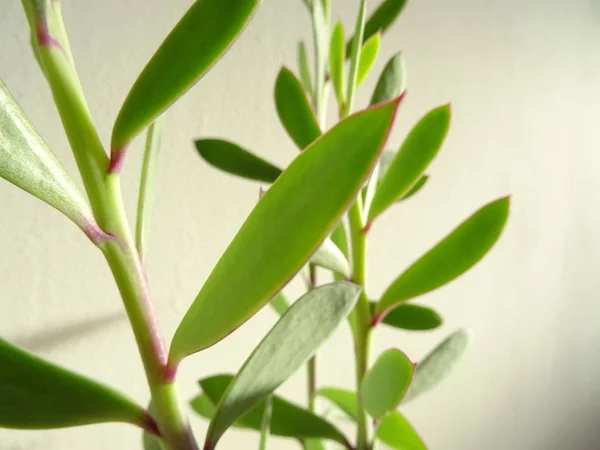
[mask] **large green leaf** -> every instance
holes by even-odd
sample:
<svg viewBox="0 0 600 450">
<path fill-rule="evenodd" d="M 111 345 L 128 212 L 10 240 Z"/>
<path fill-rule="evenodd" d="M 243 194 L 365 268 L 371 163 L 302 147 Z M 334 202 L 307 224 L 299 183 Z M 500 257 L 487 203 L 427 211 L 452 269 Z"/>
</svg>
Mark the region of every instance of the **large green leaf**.
<svg viewBox="0 0 600 450">
<path fill-rule="evenodd" d="M 295 144 L 302 150 L 308 146 L 322 134 L 305 92 L 300 82 L 291 71 L 284 67 L 281 70 L 277 78 L 275 88 L 275 102 L 277 111 L 282 124 Z"/>
<path fill-rule="evenodd" d="M 348 280 L 351 276 L 350 266 L 347 259 L 343 253 L 332 240 L 328 238 L 323 243 L 310 259 L 310 262 L 318 266 L 332 271 L 343 276 Z"/>
<path fill-rule="evenodd" d="M 359 286 L 344 282 L 336 282 L 313 289 L 292 305 L 260 343 L 246 361 L 221 398 L 207 432 L 205 449 L 212 449 L 226 430 L 240 418 L 262 401 L 287 379 L 297 371 L 318 349 L 352 310 L 361 291 Z"/>
<path fill-rule="evenodd" d="M 379 183 L 369 210 L 368 223 L 370 224 L 388 208 L 404 196 L 421 178 L 425 170 L 437 154 L 447 134 L 450 122 L 450 109 L 448 104 L 431 111 L 420 120 L 410 132 Z"/>
<path fill-rule="evenodd" d="M 442 325 L 442 319 L 438 313 L 431 309 L 423 306 L 408 303 L 399 305 L 386 314 L 381 323 L 400 329 L 418 331 L 432 330 Z M 374 311 L 376 307 L 376 302 L 371 302 L 371 310 Z"/>
<path fill-rule="evenodd" d="M 426 450 L 426 447 L 419 436 L 405 417 L 398 412 L 394 412 L 383 419 L 377 428 L 376 433 L 376 438 L 390 448 L 398 450 Z"/>
<path fill-rule="evenodd" d="M 175 101 L 197 82 L 228 49 L 246 25 L 260 3 L 260 0 L 196 0 L 164 41 L 145 67 L 137 79 L 122 106 L 113 128 L 111 144 L 113 158 L 117 158 L 127 145 Z"/>
<path fill-rule="evenodd" d="M 499 238 L 508 218 L 509 210 L 509 198 L 505 197 L 490 203 L 481 208 L 459 226 L 406 270 L 387 288 L 377 305 L 375 314 L 376 320 L 381 318 L 390 310 L 405 301 L 436 289 L 452 281 L 467 271 L 483 258 Z"/>
<path fill-rule="evenodd" d="M 370 16 L 366 21 L 363 40 L 365 41 L 378 32 L 384 33 L 394 22 L 401 12 L 405 5 L 407 0 L 384 0 L 379 6 Z M 354 38 L 353 37 L 348 40 L 346 52 L 349 56 L 352 48 L 352 42 Z"/>
<path fill-rule="evenodd" d="M 404 353 L 396 349 L 389 349 L 381 354 L 377 359 L 375 363 L 366 373 L 361 384 L 361 394 L 366 411 L 376 420 L 380 420 L 385 416 L 397 408 L 405 394 L 411 382 L 415 368 L 415 366 Z"/>
<path fill-rule="evenodd" d="M 170 360 L 175 365 L 185 356 L 213 345 L 243 323 L 255 313 L 287 283 L 302 267 L 339 221 L 341 216 L 355 197 L 377 159 L 392 123 L 398 100 L 348 117 L 298 156 L 259 201 L 219 261 L 179 326 L 172 342 Z"/>
<path fill-rule="evenodd" d="M 78 225 L 94 242 L 104 234 L 99 230 L 88 205 L 84 198 L 62 166 L 32 125 L 4 84 L 0 80 L 0 176 L 13 184 L 38 198 L 58 210 Z"/>
<path fill-rule="evenodd" d="M 330 46 L 329 59 L 329 71 L 330 77 L 339 106 L 344 104 L 345 98 L 345 74 L 344 70 L 345 60 L 345 54 L 344 31 L 343 26 L 341 22 L 337 22 L 332 33 Z"/>
<path fill-rule="evenodd" d="M 214 167 L 231 174 L 252 180 L 268 183 L 273 183 L 282 172 L 279 168 L 233 143 L 218 139 L 201 139 L 195 141 L 195 145 L 201 157 L 208 163 Z"/>
<path fill-rule="evenodd" d="M 339 441 L 345 440 L 343 434 L 334 426 L 326 420 L 311 412 L 274 395 L 273 400 L 270 433 L 275 436 L 300 439 L 317 438 Z M 213 418 L 215 411 L 215 407 L 219 402 L 233 378 L 231 375 L 218 375 L 204 379 L 199 382 L 204 393 L 193 400 L 191 404 L 193 409 L 201 416 L 209 420 Z M 265 401 L 262 401 L 236 422 L 234 426 L 237 427 L 259 431 L 265 407 Z"/>
<path fill-rule="evenodd" d="M 405 90 L 406 82 L 406 73 L 402 54 L 395 54 L 388 62 L 384 68 L 377 83 L 376 87 L 372 96 L 370 104 L 373 105 L 387 101 L 400 95 Z"/>
<path fill-rule="evenodd" d="M 410 401 L 429 391 L 442 382 L 451 372 L 456 366 L 463 356 L 466 351 L 471 340 L 471 334 L 469 330 L 459 329 L 447 338 L 430 353 L 418 364 L 413 381 L 403 401 L 404 402 Z"/>
<path fill-rule="evenodd" d="M 351 391 L 339 388 L 328 387 L 319 388 L 316 394 L 328 400 L 336 406 L 350 418 L 356 421 L 358 417 L 357 406 L 357 397 L 355 393 Z"/>
<path fill-rule="evenodd" d="M 361 50 L 361 53 L 357 76 L 357 86 L 361 86 L 371 70 L 378 56 L 381 42 L 381 33 L 376 33 L 365 42 Z"/>
<path fill-rule="evenodd" d="M 0 339 L 0 427 L 22 429 L 41 429 L 58 428 L 108 422 L 127 422 L 149 430 L 153 428 L 153 420 L 146 414 L 145 410 L 117 392 L 96 382 L 40 359 Z"/>
</svg>

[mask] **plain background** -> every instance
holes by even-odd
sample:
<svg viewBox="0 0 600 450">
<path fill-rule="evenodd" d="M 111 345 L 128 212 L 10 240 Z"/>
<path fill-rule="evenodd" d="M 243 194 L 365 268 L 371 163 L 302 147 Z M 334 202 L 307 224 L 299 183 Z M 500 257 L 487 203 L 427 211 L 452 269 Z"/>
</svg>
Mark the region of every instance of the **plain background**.
<svg viewBox="0 0 600 450">
<path fill-rule="evenodd" d="M 453 117 L 449 138 L 429 171 L 432 180 L 418 196 L 386 213 L 373 229 L 369 252 L 368 294 L 375 296 L 405 267 L 483 203 L 512 193 L 512 215 L 505 233 L 492 253 L 472 273 L 418 301 L 433 306 L 446 318 L 443 328 L 423 335 L 381 329 L 375 337 L 375 352 L 398 345 L 416 360 L 457 327 L 473 328 L 476 340 L 462 366 L 435 392 L 404 409 L 432 450 L 593 449 L 599 438 L 600 260 L 600 3 L 596 0 L 511 0 L 500 2 L 477 0 L 414 0 L 384 40 L 381 56 L 357 100 L 364 107 L 380 70 L 394 52 L 403 50 L 408 68 L 408 93 L 389 144 L 396 148 L 412 124 L 431 108 L 451 101 Z M 151 289 L 165 335 L 169 338 L 209 272 L 257 200 L 259 186 L 219 173 L 203 164 L 192 148 L 193 137 L 226 137 L 281 165 L 289 163 L 297 151 L 279 124 L 272 99 L 273 84 L 282 63 L 295 69 L 296 41 L 310 38 L 309 20 L 300 0 L 266 0 L 242 38 L 206 77 L 168 113 L 148 260 Z M 115 286 L 99 252 L 61 215 L 3 181 L 0 185 L 0 335 L 49 359 L 125 391 L 142 403 L 148 395 L 139 359 Z M 101 137 L 107 143 L 114 118 L 134 79 L 172 26 L 189 6 L 190 0 L 73 0 L 64 2 L 64 13 L 81 78 Z M 25 17 L 17 0 L 2 0 L 0 8 L 0 75 L 71 174 L 75 167 L 46 85 L 30 52 Z M 0 430 L 0 450 L 139 449 L 140 432 L 126 425 L 104 425 L 65 430 L 32 432 Z M 265 308 L 239 331 L 211 349 L 186 361 L 180 372 L 183 395 L 187 400 L 197 392 L 196 379 L 210 374 L 236 370 L 276 318 Z M 319 383 L 352 387 L 353 379 L 349 334 L 344 326 L 321 351 Z M 126 161 L 123 182 L 127 205 L 134 210 L 141 154 L 139 139 Z M 225 449 L 256 448 L 256 434 L 229 431 L 220 447 Z M 358 1 L 336 0 L 333 15 L 351 29 Z M 304 401 L 304 374 L 299 373 L 280 389 L 289 399 Z M 271 449 L 296 449 L 294 442 L 273 440 Z M 198 438 L 204 436 L 205 422 L 191 419 Z M 287 291 L 292 295 L 300 294 L 298 282 Z"/>
</svg>

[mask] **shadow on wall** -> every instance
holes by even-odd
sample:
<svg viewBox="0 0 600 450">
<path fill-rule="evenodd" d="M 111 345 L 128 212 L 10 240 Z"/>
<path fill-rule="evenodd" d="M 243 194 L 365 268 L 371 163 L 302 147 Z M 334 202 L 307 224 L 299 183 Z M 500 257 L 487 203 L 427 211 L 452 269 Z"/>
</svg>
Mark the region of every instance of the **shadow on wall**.
<svg viewBox="0 0 600 450">
<path fill-rule="evenodd" d="M 37 332 L 17 337 L 13 339 L 14 344 L 28 350 L 37 352 L 49 350 L 63 345 L 74 339 L 78 339 L 104 331 L 108 327 L 112 325 L 125 320 L 126 316 L 122 311 L 118 311 L 64 325 L 44 329 Z"/>
</svg>

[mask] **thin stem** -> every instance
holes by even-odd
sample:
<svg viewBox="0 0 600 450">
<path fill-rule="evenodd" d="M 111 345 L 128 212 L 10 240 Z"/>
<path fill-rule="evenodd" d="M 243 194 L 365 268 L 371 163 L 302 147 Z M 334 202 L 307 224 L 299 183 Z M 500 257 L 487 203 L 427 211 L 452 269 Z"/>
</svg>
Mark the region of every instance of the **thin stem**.
<svg viewBox="0 0 600 450">
<path fill-rule="evenodd" d="M 270 428 L 272 412 L 272 396 L 269 396 L 266 401 L 265 410 L 264 409 L 261 425 L 261 434 L 259 446 L 259 450 L 267 450 L 267 443 L 270 432 Z"/>
<path fill-rule="evenodd" d="M 343 114 L 345 116 L 349 115 L 353 110 L 355 94 L 357 86 L 358 72 L 365 25 L 366 8 L 367 4 L 366 0 L 361 0 L 360 7 L 356 23 L 355 33 L 352 42 L 351 59 L 351 63 L 348 81 L 348 88 L 347 97 Z"/>
<path fill-rule="evenodd" d="M 140 183 L 138 201 L 135 239 L 138 253 L 142 259 L 144 253 L 147 236 L 147 224 L 151 214 L 152 202 L 154 194 L 154 186 L 156 162 L 160 146 L 164 121 L 164 116 L 160 116 L 156 121 L 149 126 L 147 133 Z"/>
</svg>

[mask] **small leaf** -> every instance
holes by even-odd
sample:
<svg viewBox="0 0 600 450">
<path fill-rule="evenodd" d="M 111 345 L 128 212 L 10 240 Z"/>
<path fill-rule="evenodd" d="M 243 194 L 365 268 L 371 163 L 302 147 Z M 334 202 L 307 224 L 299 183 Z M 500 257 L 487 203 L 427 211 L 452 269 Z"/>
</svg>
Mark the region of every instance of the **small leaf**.
<svg viewBox="0 0 600 450">
<path fill-rule="evenodd" d="M 298 58 L 298 65 L 300 76 L 301 81 L 305 90 L 309 96 L 313 96 L 313 90 L 310 71 L 306 50 L 304 42 L 300 41 L 298 44 L 297 54 Z"/>
<path fill-rule="evenodd" d="M 327 387 L 318 389 L 317 395 L 327 399 L 342 411 L 350 418 L 356 421 L 358 417 L 357 406 L 357 398 L 355 393 L 351 391 L 339 388 Z"/>
<path fill-rule="evenodd" d="M 72 180 L 41 137 L 34 128 L 4 84 L 0 80 L 0 176 L 16 186 L 33 195 L 62 213 L 79 226 L 92 241 L 97 243 L 99 238 L 104 236 L 98 226 L 86 201 Z"/>
<path fill-rule="evenodd" d="M 40 359 L 0 339 L 0 427 L 22 429 L 45 429 L 69 427 L 90 424 L 112 422 L 126 422 L 145 428 L 150 428 L 153 422 L 143 409 L 119 393 L 98 383 Z"/>
<path fill-rule="evenodd" d="M 122 106 L 113 128 L 111 146 L 115 158 L 115 152 L 121 152 L 143 130 L 198 81 L 228 49 L 244 28 L 259 5 L 261 0 L 196 0 L 161 45 L 138 77 Z"/>
<path fill-rule="evenodd" d="M 321 135 L 321 131 L 307 97 L 299 81 L 292 72 L 286 68 L 282 68 L 277 78 L 275 88 L 275 101 L 278 114 L 281 122 L 291 138 L 301 151 L 308 146 Z"/>
<path fill-rule="evenodd" d="M 377 83 L 376 87 L 372 96 L 370 104 L 373 105 L 387 101 L 400 95 L 405 90 L 406 82 L 406 74 L 404 60 L 401 54 L 395 54 L 389 61 L 384 68 Z"/>
<path fill-rule="evenodd" d="M 442 319 L 437 312 L 427 307 L 411 304 L 401 304 L 388 312 L 381 323 L 400 329 L 418 331 L 422 331 L 431 330 L 439 327 L 442 323 Z M 372 311 L 376 308 L 376 302 L 371 303 Z"/>
<path fill-rule="evenodd" d="M 328 239 L 327 238 L 311 258 L 309 262 L 344 276 L 348 280 L 351 276 L 350 265 L 343 253 L 332 240 Z"/>
<path fill-rule="evenodd" d="M 448 105 L 435 109 L 424 116 L 410 132 L 380 182 L 373 199 L 369 213 L 368 223 L 370 224 L 389 207 L 409 192 L 412 187 L 418 182 L 425 170 L 437 154 L 443 142 L 448 131 L 450 119 L 450 109 Z"/>
<path fill-rule="evenodd" d="M 381 38 L 381 33 L 376 33 L 367 40 L 362 47 L 360 60 L 357 77 L 357 86 L 360 86 L 364 81 L 373 67 L 379 53 Z"/>
<path fill-rule="evenodd" d="M 384 0 L 376 10 L 371 15 L 366 21 L 363 40 L 367 40 L 372 36 L 378 32 L 384 33 L 394 22 L 397 18 L 406 4 L 406 0 Z M 350 38 L 346 47 L 346 53 L 350 54 L 351 51 L 353 38 Z"/>
<path fill-rule="evenodd" d="M 317 438 L 337 441 L 345 439 L 343 435 L 335 426 L 313 413 L 274 395 L 273 400 L 273 407 L 270 432 L 274 436 L 302 439 Z M 192 401 L 192 407 L 199 415 L 209 420 L 213 418 L 216 404 L 218 404 L 234 376 L 228 375 L 217 375 L 199 381 L 204 393 Z M 235 427 L 259 431 L 265 407 L 264 400 L 236 422 Z"/>
<path fill-rule="evenodd" d="M 268 183 L 274 182 L 282 172 L 282 170 L 268 162 L 233 143 L 227 141 L 216 139 L 201 139 L 195 141 L 195 145 L 201 157 L 208 163 L 214 167 L 228 173 L 252 180 Z"/>
<path fill-rule="evenodd" d="M 304 442 L 305 446 L 305 450 L 327 450 L 324 443 L 322 441 L 315 439 L 308 439 Z"/>
<path fill-rule="evenodd" d="M 222 339 L 252 316 L 296 274 L 339 222 L 340 218 L 357 194 L 376 161 L 384 143 L 398 105 L 397 101 L 356 114 L 341 122 L 297 157 L 260 200 L 217 264 L 177 329 L 171 346 L 170 363 L 176 365 L 183 357 L 211 346 Z M 336 167 L 335 176 L 332 176 L 331 167 Z"/>
<path fill-rule="evenodd" d="M 337 282 L 316 288 L 305 295 L 292 305 L 251 354 L 229 386 L 219 403 L 207 433 L 205 449 L 212 449 L 226 430 L 241 417 L 261 402 L 288 378 L 296 372 L 317 350 L 352 310 L 361 291 L 360 287 L 349 283 Z M 346 444 L 345 439 L 340 439 L 341 444 Z"/>
<path fill-rule="evenodd" d="M 143 430 L 142 435 L 142 444 L 144 450 L 165 450 L 160 440 L 153 435 L 150 434 Z M 146 410 L 152 415 L 155 415 L 156 412 L 153 405 L 151 400 Z"/>
<path fill-rule="evenodd" d="M 418 364 L 413 381 L 402 403 L 411 401 L 434 388 L 446 378 L 456 366 L 464 355 L 471 340 L 471 333 L 469 330 L 459 329 L 447 338 L 430 353 Z"/>
<path fill-rule="evenodd" d="M 444 239 L 430 250 L 398 277 L 386 290 L 377 305 L 376 312 L 376 319 L 382 317 L 391 309 L 405 301 L 436 289 L 452 281 L 467 271 L 483 258 L 499 238 L 508 218 L 509 208 L 509 198 L 505 197 L 490 203 L 479 210 L 455 229 Z"/>
<path fill-rule="evenodd" d="M 342 252 L 346 259 L 348 259 L 349 255 L 348 249 L 347 238 L 345 229 L 344 225 L 341 221 L 331 234 L 331 239 L 334 243 Z"/>
<path fill-rule="evenodd" d="M 398 412 L 394 412 L 383 419 L 377 428 L 376 433 L 376 438 L 392 449 L 403 450 L 426 450 L 426 447 L 419 436 L 405 417 Z"/>
<path fill-rule="evenodd" d="M 328 50 L 330 35 L 329 27 L 330 19 L 330 13 L 329 8 L 325 6 L 326 1 L 321 2 L 313 2 L 311 14 L 312 18 L 313 40 L 315 47 L 315 70 L 313 103 L 315 112 L 318 117 L 322 117 L 325 113 L 324 109 L 325 103 L 322 99 L 326 98 L 325 89 L 325 83 L 327 72 Z"/>
<path fill-rule="evenodd" d="M 271 307 L 281 316 L 289 309 L 289 303 L 286 298 L 283 294 L 282 292 L 279 292 L 270 302 Z"/>
<path fill-rule="evenodd" d="M 345 102 L 345 93 L 346 85 L 344 68 L 345 60 L 345 53 L 344 32 L 343 25 L 338 21 L 335 26 L 332 34 L 329 55 L 329 72 L 339 106 Z"/>
<path fill-rule="evenodd" d="M 404 353 L 396 349 L 389 349 L 380 355 L 373 366 L 366 373 L 361 384 L 361 394 L 366 411 L 376 420 L 380 420 L 389 413 L 397 408 L 405 394 L 411 382 L 413 375 L 415 366 L 407 357 Z"/>
<path fill-rule="evenodd" d="M 406 200 L 418 193 L 425 185 L 427 182 L 429 178 L 429 176 L 425 175 L 423 175 L 413 186 L 410 190 L 399 199 L 398 202 Z"/>
</svg>

